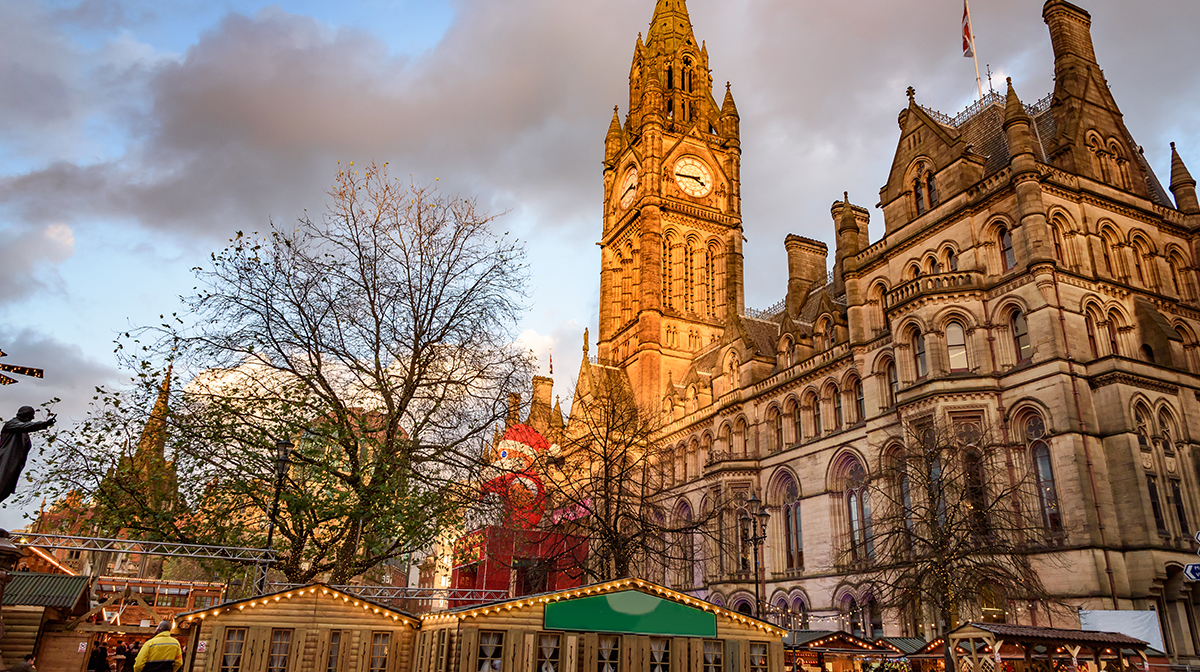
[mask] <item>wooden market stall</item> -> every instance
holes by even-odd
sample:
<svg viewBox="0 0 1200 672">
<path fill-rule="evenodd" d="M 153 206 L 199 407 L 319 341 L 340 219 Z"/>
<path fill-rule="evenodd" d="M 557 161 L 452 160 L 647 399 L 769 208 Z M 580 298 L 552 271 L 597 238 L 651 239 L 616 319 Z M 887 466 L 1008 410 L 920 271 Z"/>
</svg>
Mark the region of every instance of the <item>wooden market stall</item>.
<svg viewBox="0 0 1200 672">
<path fill-rule="evenodd" d="M 38 669 L 43 672 L 70 671 L 82 670 L 93 637 L 91 633 L 61 632 L 65 624 L 88 611 L 92 577 L 55 573 L 11 572 L 9 582 L 4 587 L 2 614 L 5 628 L 0 643 L 4 668 L 9 667 L 22 659 L 24 655 L 34 653 L 38 658 Z"/>
<path fill-rule="evenodd" d="M 786 669 L 790 672 L 866 672 L 881 666 L 881 664 L 898 657 L 897 652 L 891 648 L 841 631 L 811 630 L 799 630 L 788 633 L 784 640 L 786 655 Z"/>
<path fill-rule="evenodd" d="M 417 639 L 412 672 L 573 672 L 578 669 L 602 672 L 783 672 L 782 630 L 769 624 L 643 580 L 624 579 L 610 582 L 424 615 Z"/>
<path fill-rule="evenodd" d="M 962 672 L 1055 672 L 1060 669 L 1092 665 L 1090 669 L 1111 672 L 1138 669 L 1147 664 L 1148 642 L 1119 633 L 1005 624 L 969 622 L 947 634 L 954 666 Z M 909 657 L 915 669 L 930 672 L 944 668 L 945 639 L 936 639 Z"/>
<path fill-rule="evenodd" d="M 409 672 L 414 638 L 421 621 L 385 605 L 342 592 L 320 583 L 226 603 L 179 614 L 174 619 L 175 630 L 185 642 L 184 672 L 220 672 L 225 669 L 246 672 L 317 670 L 335 672 Z"/>
</svg>

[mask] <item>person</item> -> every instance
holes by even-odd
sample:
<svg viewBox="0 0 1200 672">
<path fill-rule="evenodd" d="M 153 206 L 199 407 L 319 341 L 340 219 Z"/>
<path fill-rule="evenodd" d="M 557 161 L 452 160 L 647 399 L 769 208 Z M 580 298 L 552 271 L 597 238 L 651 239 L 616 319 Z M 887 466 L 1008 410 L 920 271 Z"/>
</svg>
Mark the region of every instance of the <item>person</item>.
<svg viewBox="0 0 1200 672">
<path fill-rule="evenodd" d="M 134 641 L 128 647 L 126 658 L 122 670 L 117 672 L 133 672 L 135 661 L 141 647 L 141 643 Z"/>
<path fill-rule="evenodd" d="M 29 433 L 42 430 L 54 426 L 56 419 L 52 416 L 42 421 L 34 421 L 34 409 L 29 406 L 24 406 L 19 409 L 15 418 L 6 422 L 0 430 L 0 503 L 11 496 L 15 491 L 32 445 Z"/>
<path fill-rule="evenodd" d="M 107 647 L 103 644 L 98 644 L 93 650 L 89 659 L 87 668 L 89 672 L 109 672 L 109 668 Z"/>
<path fill-rule="evenodd" d="M 32 654 L 28 654 L 24 656 L 23 660 L 14 664 L 8 668 L 8 672 L 37 672 L 34 663 L 36 657 Z"/>
<path fill-rule="evenodd" d="M 143 644 L 138 654 L 134 666 L 134 672 L 177 672 L 183 665 L 182 649 L 177 640 L 170 634 L 171 622 L 163 619 L 157 626 L 155 635 Z"/>
</svg>

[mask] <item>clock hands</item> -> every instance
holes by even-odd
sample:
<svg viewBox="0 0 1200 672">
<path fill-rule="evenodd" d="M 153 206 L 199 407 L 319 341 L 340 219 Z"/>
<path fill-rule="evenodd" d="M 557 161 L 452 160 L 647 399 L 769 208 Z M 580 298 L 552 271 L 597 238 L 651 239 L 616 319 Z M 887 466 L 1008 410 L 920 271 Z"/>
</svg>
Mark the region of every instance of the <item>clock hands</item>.
<svg viewBox="0 0 1200 672">
<path fill-rule="evenodd" d="M 700 177 L 683 173 L 676 172 L 677 177 L 685 177 L 691 179 L 695 181 L 702 186 L 704 186 L 704 181 Z"/>
</svg>

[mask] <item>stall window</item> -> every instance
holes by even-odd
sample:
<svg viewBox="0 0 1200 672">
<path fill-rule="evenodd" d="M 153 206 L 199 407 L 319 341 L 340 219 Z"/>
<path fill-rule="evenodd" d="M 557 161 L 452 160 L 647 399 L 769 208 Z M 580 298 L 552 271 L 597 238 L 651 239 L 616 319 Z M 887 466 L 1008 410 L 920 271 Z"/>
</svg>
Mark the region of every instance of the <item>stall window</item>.
<svg viewBox="0 0 1200 672">
<path fill-rule="evenodd" d="M 501 660 L 503 644 L 503 632 L 481 632 L 478 656 L 478 672 L 498 672 L 501 668 Z"/>
<path fill-rule="evenodd" d="M 288 662 L 290 655 L 290 648 L 292 637 L 292 629 L 273 629 L 271 632 L 271 645 L 268 659 L 267 672 L 286 672 L 288 667 Z"/>
<path fill-rule="evenodd" d="M 199 594 L 194 596 L 194 609 L 206 609 L 216 605 L 218 600 L 218 596 L 210 594 Z"/>
<path fill-rule="evenodd" d="M 615 635 L 601 635 L 598 640 L 597 667 L 597 672 L 619 672 L 620 637 Z"/>
<path fill-rule="evenodd" d="M 372 634 L 372 642 L 369 672 L 385 672 L 388 665 L 388 652 L 391 634 L 386 632 L 377 632 Z"/>
<path fill-rule="evenodd" d="M 247 629 L 243 628 L 230 628 L 226 630 L 220 666 L 220 672 L 240 672 L 242 665 L 242 655 L 246 640 Z"/>
<path fill-rule="evenodd" d="M 650 640 L 650 645 L 651 665 L 650 672 L 670 672 L 671 664 L 670 658 L 671 654 L 670 639 L 662 637 L 652 637 Z"/>
<path fill-rule="evenodd" d="M 723 642 L 707 640 L 703 642 L 703 661 L 702 672 L 723 672 Z"/>
<path fill-rule="evenodd" d="M 767 643 L 757 642 L 751 642 L 749 652 L 749 672 L 767 672 L 768 666 L 768 647 Z"/>
<path fill-rule="evenodd" d="M 341 650 L 342 636 L 342 631 L 335 631 L 330 634 L 326 672 L 337 672 L 339 668 Z"/>
<path fill-rule="evenodd" d="M 538 642 L 536 672 L 559 672 L 560 666 L 560 648 L 561 639 L 559 634 L 540 634 Z"/>
</svg>

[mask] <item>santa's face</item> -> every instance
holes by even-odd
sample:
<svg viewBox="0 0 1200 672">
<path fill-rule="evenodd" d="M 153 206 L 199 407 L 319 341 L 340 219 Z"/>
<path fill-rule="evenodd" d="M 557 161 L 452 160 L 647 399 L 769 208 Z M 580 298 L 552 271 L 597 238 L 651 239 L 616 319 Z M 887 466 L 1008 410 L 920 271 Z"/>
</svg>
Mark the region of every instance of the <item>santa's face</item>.
<svg viewBox="0 0 1200 672">
<path fill-rule="evenodd" d="M 492 451 L 490 464 L 484 468 L 483 476 L 486 481 L 505 474 L 519 473 L 529 470 L 536 461 L 536 449 L 526 444 L 511 440 L 502 440 Z"/>
</svg>

